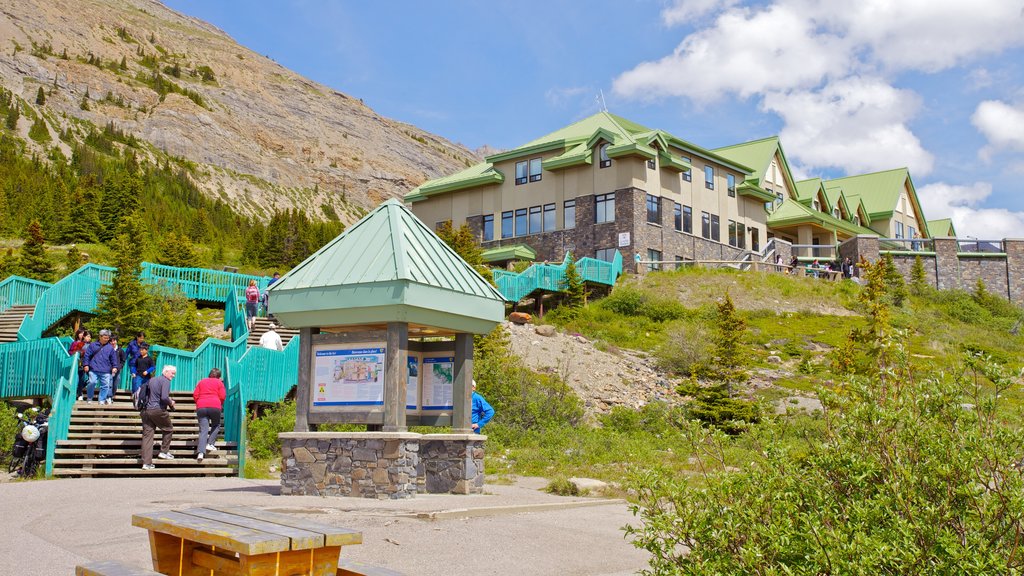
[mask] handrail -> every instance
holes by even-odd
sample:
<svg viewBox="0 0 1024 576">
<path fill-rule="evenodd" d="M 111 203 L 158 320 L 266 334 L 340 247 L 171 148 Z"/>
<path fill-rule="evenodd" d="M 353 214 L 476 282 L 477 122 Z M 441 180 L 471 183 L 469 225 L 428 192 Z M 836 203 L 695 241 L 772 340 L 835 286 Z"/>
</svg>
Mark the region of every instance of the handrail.
<svg viewBox="0 0 1024 576">
<path fill-rule="evenodd" d="M 10 276 L 0 282 L 0 313 L 14 306 L 23 305 L 34 305 L 45 291 L 50 288 L 53 284 L 19 276 Z"/>
<path fill-rule="evenodd" d="M 230 360 L 225 363 L 225 383 L 227 392 L 224 404 L 224 436 L 226 441 L 235 442 L 236 446 L 238 467 L 237 473 L 240 478 L 245 478 L 245 468 L 247 436 L 246 432 L 247 410 L 248 404 L 245 391 L 235 376 L 238 370 L 238 363 Z"/>
<path fill-rule="evenodd" d="M 55 452 L 58 442 L 67 439 L 77 386 L 79 353 L 75 353 L 68 368 L 68 373 L 60 378 L 51 397 L 51 408 L 48 422 L 47 445 L 47 454 L 45 468 L 46 477 L 52 477 L 55 458 Z"/>
<path fill-rule="evenodd" d="M 24 342 L 16 342 L 0 344 L 0 398 L 8 398 L 42 396 L 52 396 L 55 385 L 76 361 L 68 353 L 62 342 L 55 337 Z"/>
<path fill-rule="evenodd" d="M 184 350 L 160 345 L 154 345 L 150 347 L 151 354 L 155 357 L 156 373 L 160 373 L 163 367 L 169 365 L 174 365 L 177 369 L 175 377 L 171 385 L 171 391 L 180 392 L 191 392 L 198 381 L 208 376 L 209 372 L 212 368 L 223 368 L 227 360 L 239 360 L 245 352 L 247 335 L 230 342 L 212 338 L 208 338 L 197 348 L 193 351 Z"/>
<path fill-rule="evenodd" d="M 232 339 L 236 339 L 248 336 L 249 330 L 248 324 L 244 308 L 245 301 L 244 292 L 238 289 L 230 291 L 225 303 L 225 311 L 223 328 L 230 331 Z"/>
<path fill-rule="evenodd" d="M 564 290 L 565 272 L 571 255 L 568 251 L 560 264 L 536 263 L 520 273 L 498 270 L 493 271 L 495 284 L 508 302 L 517 302 L 537 290 L 556 292 Z M 622 272 L 622 255 L 616 251 L 613 261 L 609 262 L 589 257 L 580 258 L 574 263 L 583 282 L 598 283 L 612 285 Z"/>
</svg>

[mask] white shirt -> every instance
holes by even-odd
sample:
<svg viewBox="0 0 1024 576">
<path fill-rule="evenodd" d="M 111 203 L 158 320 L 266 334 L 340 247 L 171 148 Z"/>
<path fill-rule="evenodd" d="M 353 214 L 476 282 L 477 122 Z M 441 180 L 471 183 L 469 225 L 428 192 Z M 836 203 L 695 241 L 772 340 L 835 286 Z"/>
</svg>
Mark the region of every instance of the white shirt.
<svg viewBox="0 0 1024 576">
<path fill-rule="evenodd" d="M 261 336 L 259 344 L 261 347 L 273 350 L 283 351 L 283 344 L 280 336 L 274 330 L 270 329 Z"/>
</svg>

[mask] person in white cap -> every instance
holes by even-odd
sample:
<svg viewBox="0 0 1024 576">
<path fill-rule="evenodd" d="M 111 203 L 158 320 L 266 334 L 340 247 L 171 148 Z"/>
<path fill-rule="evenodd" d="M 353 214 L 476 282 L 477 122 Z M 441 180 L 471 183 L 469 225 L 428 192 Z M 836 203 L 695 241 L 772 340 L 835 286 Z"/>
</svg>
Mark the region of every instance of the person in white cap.
<svg viewBox="0 0 1024 576">
<path fill-rule="evenodd" d="M 271 349 L 269 350 L 283 351 L 283 345 L 281 337 L 275 330 L 277 325 L 273 323 L 270 323 L 268 329 L 260 338 L 259 345 L 264 348 Z"/>
<path fill-rule="evenodd" d="M 474 378 L 472 382 L 473 391 L 472 396 L 472 409 L 471 414 L 472 422 L 471 427 L 475 433 L 481 434 L 484 426 L 493 418 L 495 411 L 482 395 L 476 392 L 477 384 Z"/>
</svg>

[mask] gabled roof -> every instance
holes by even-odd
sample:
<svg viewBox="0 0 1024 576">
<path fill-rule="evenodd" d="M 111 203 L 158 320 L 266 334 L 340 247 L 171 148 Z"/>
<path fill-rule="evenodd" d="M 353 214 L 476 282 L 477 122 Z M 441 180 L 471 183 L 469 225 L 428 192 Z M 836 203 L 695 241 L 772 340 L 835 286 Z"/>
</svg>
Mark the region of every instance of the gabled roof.
<svg viewBox="0 0 1024 576">
<path fill-rule="evenodd" d="M 888 215 L 896 209 L 899 198 L 905 184 L 910 177 L 907 168 L 900 168 L 891 170 L 862 175 L 852 176 L 830 180 L 825 183 L 825 188 L 841 187 L 848 200 L 857 197 L 862 200 L 868 213 L 874 217 Z M 913 201 L 917 203 L 916 193 L 912 193 Z"/>
<path fill-rule="evenodd" d="M 768 228 L 809 223 L 832 229 L 840 229 L 850 234 L 869 234 L 876 235 L 877 233 L 869 229 L 844 220 L 838 219 L 827 213 L 815 211 L 801 202 L 792 200 L 784 202 L 769 215 L 767 222 Z"/>
<path fill-rule="evenodd" d="M 956 237 L 955 228 L 951 219 L 947 218 L 945 219 L 932 220 L 927 222 L 928 232 L 929 236 L 934 237 Z"/>
<path fill-rule="evenodd" d="M 505 176 L 493 166 L 498 162 L 523 159 L 544 153 L 559 152 L 556 156 L 547 158 L 542 165 L 545 170 L 555 170 L 577 165 L 592 163 L 593 149 L 600 141 L 609 143 L 608 154 L 612 158 L 634 155 L 649 159 L 661 157 L 661 166 L 679 171 L 690 170 L 690 164 L 672 154 L 703 157 L 725 165 L 739 172 L 750 174 L 753 170 L 743 163 L 692 144 L 662 130 L 653 130 L 606 111 L 605 110 L 508 151 L 487 156 L 484 162 L 455 174 L 426 182 L 406 195 L 405 202 L 416 202 L 434 195 L 491 183 L 501 183 Z"/>
<path fill-rule="evenodd" d="M 753 170 L 747 180 L 760 186 L 768 169 L 777 154 L 781 160 L 780 165 L 781 171 L 788 184 L 789 189 L 796 193 L 796 183 L 794 179 L 778 135 L 712 150 L 716 153 L 746 166 L 750 166 Z"/>
<path fill-rule="evenodd" d="M 293 269 L 268 289 L 274 304 L 275 315 L 291 327 L 317 326 L 322 327 L 394 321 L 401 321 L 465 332 L 487 332 L 504 317 L 504 297 L 403 205 L 394 199 L 388 200 Z"/>
</svg>

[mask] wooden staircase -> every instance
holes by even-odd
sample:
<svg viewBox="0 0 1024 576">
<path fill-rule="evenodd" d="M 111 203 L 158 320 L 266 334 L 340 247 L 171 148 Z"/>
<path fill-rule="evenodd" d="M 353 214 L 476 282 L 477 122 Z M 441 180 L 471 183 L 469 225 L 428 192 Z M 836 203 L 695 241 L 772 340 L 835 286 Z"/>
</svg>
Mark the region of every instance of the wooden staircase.
<svg viewBox="0 0 1024 576">
<path fill-rule="evenodd" d="M 30 315 L 34 313 L 35 305 L 16 305 L 0 313 L 0 343 L 17 342 L 17 334 L 25 315 Z"/>
<path fill-rule="evenodd" d="M 263 317 L 258 317 L 254 319 L 254 323 L 249 333 L 247 344 L 251 346 L 259 346 L 260 339 L 263 334 L 267 332 L 270 323 L 273 322 L 278 325 L 275 331 L 280 335 L 283 346 L 287 346 L 291 339 L 299 334 L 299 330 L 285 328 L 279 322 Z"/>
<path fill-rule="evenodd" d="M 72 412 L 67 440 L 58 441 L 55 451 L 53 471 L 55 476 L 74 477 L 121 476 L 237 476 L 237 447 L 234 443 L 216 442 L 217 452 L 207 453 L 201 463 L 194 458 L 199 429 L 195 413 L 195 404 L 190 393 L 171 393 L 177 407 L 171 413 L 174 430 L 171 452 L 175 460 L 158 459 L 161 434 L 157 429 L 154 440 L 154 470 L 141 470 L 141 418 L 139 412 L 132 406 L 129 392 L 120 390 L 111 405 L 89 404 L 83 401 L 76 402 Z"/>
</svg>

